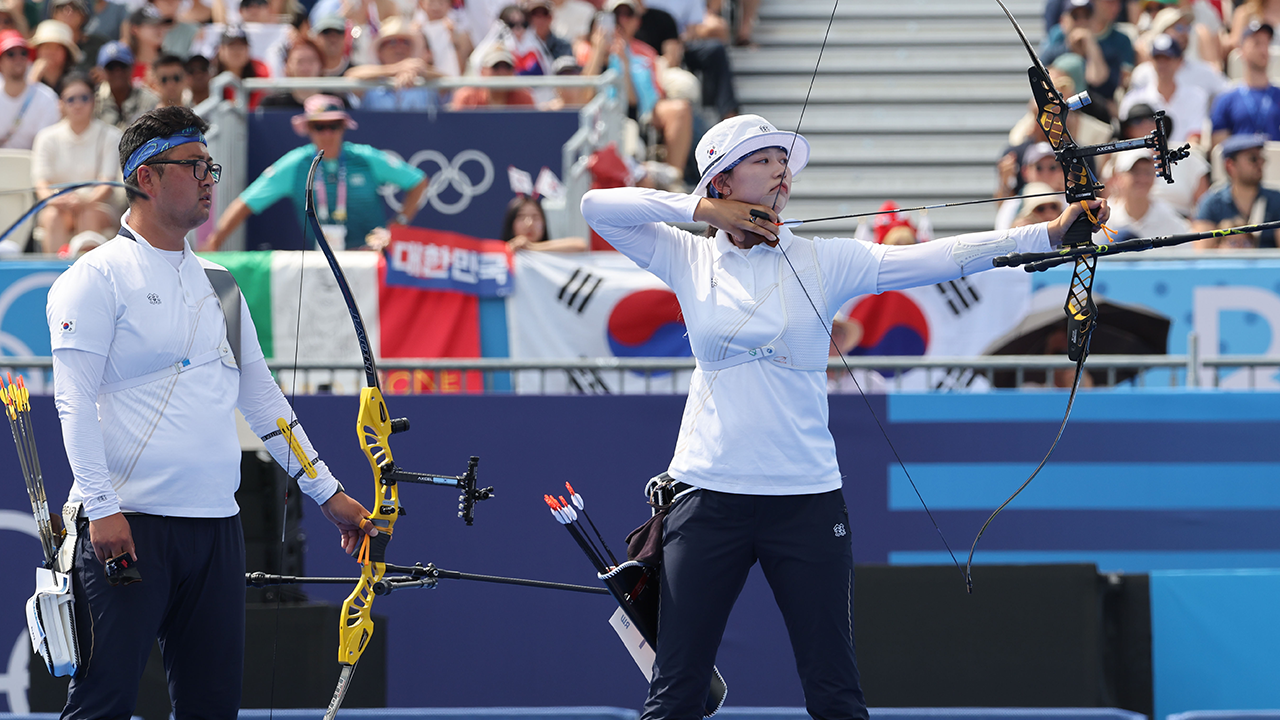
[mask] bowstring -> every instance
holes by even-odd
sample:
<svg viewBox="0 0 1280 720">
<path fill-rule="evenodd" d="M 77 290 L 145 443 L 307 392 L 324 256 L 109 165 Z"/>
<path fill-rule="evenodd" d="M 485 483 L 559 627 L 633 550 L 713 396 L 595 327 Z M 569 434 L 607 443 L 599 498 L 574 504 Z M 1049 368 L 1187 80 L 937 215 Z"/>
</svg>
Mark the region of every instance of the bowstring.
<svg viewBox="0 0 1280 720">
<path fill-rule="evenodd" d="M 864 401 L 868 410 L 893 454 L 897 463 L 907 478 L 958 571 L 960 571 L 967 584 L 971 585 L 970 579 L 961 567 L 955 554 L 918 488 L 896 448 L 890 439 L 886 429 L 871 405 L 870 401 L 843 355 L 839 353 L 841 361 Z M 820 49 L 787 155 L 788 165 L 799 134 L 820 66 L 830 35 L 838 9 L 839 0 L 835 0 Z M 782 244 L 778 243 L 778 247 L 796 279 L 810 305 L 819 319 L 830 342 L 835 345 L 830 322 L 818 308 L 804 283 L 800 278 Z M 783 184 L 780 183 L 771 206 L 775 214 Z"/>
<path fill-rule="evenodd" d="M 297 419 L 295 405 L 298 388 L 298 367 L 301 339 L 300 329 L 303 305 L 305 270 L 305 256 L 309 223 L 303 223 L 302 246 L 299 256 L 299 282 L 297 296 L 297 313 L 295 319 L 295 344 L 291 371 L 289 400 L 290 416 L 290 427 Z M 281 527 L 280 531 L 277 570 L 280 574 L 284 574 L 283 564 L 286 552 L 285 546 L 287 533 L 288 505 L 291 487 L 293 454 L 291 450 L 286 455 L 284 491 L 280 519 Z M 269 720 L 274 719 L 274 692 L 277 673 L 278 645 L 280 630 L 280 613 L 284 589 L 282 585 L 276 592 L 276 601 L 272 649 L 271 679 L 269 693 Z M 308 187 L 303 191 L 308 193 L 312 190 Z"/>
</svg>

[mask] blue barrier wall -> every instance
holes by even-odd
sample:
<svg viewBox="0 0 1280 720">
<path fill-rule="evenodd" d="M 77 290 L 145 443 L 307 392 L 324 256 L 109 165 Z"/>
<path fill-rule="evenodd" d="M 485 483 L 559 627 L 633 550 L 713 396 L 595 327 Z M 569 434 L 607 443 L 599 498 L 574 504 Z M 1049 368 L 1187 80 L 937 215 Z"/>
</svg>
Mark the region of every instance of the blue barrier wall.
<svg viewBox="0 0 1280 720">
<path fill-rule="evenodd" d="M 1279 461 L 1280 397 L 1269 393 L 1083 393 L 1046 474 L 987 530 L 976 562 L 1083 560 L 1133 572 L 1170 567 L 1280 567 L 1280 509 L 1265 469 Z M 547 511 L 540 496 L 561 491 L 567 479 L 585 496 L 588 510 L 618 552 L 624 535 L 648 517 L 640 492 L 645 479 L 666 467 L 684 402 L 679 397 L 433 397 L 391 397 L 391 411 L 412 418 L 414 429 L 393 439 L 397 462 L 409 470 L 457 474 L 470 454 L 481 455 L 480 478 L 496 488 L 497 498 L 480 504 L 474 528 L 457 520 L 454 490 L 421 486 L 401 489 L 408 515 L 399 522 L 388 556 L 397 563 L 434 562 L 445 569 L 586 583 L 594 581 L 588 562 Z M 404 591 L 376 600 L 376 610 L 390 616 L 389 701 L 394 706 L 559 705 L 640 706 L 646 688 L 642 677 L 605 621 L 614 609 L 607 597 L 444 580 L 438 590 Z M 953 548 L 966 547 L 990 510 L 1022 482 L 1050 444 L 1066 400 L 1064 392 L 873 398 L 869 400 L 917 480 Z M 922 509 L 905 501 L 890 452 L 860 397 L 838 396 L 831 399 L 831 422 L 844 472 L 857 562 L 935 562 L 946 553 Z M 719 660 L 734 706 L 799 706 L 803 702 L 780 616 L 761 577 L 754 574 L 731 620 Z M 357 400 L 349 397 L 299 397 L 295 403 L 308 432 L 354 496 L 367 502 L 372 493 L 369 469 L 352 433 Z M 26 642 L 20 610 L 39 551 L 34 537 L 12 534 L 0 566 L 14 581 L 0 591 L 0 652 Z M 64 498 L 70 478 L 51 399 L 35 398 L 34 413 L 50 498 Z M 308 501 L 304 523 L 308 536 L 307 571 L 317 575 L 354 574 L 356 566 L 339 551 L 333 530 Z M 3 439 L 0 527 L 16 529 L 31 525 L 11 443 Z M 312 596 L 338 602 L 346 590 L 317 586 Z M 1227 644 L 1247 641 L 1237 633 L 1219 639 Z M 1175 503 L 1165 489 L 1177 487 Z"/>
</svg>

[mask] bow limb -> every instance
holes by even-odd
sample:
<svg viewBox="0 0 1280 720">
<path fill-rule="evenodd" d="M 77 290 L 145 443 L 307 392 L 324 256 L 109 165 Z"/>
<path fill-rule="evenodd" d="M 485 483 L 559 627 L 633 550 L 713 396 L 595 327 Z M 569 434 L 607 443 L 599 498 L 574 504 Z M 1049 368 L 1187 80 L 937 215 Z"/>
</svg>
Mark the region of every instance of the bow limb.
<svg viewBox="0 0 1280 720">
<path fill-rule="evenodd" d="M 385 574 L 386 548 L 392 537 L 394 524 L 399 513 L 398 484 L 394 481 L 384 482 L 383 473 L 394 469 L 388 436 L 408 426 L 390 419 L 380 388 L 375 359 L 360 311 L 337 259 L 323 233 L 314 207 L 314 186 L 316 169 L 324 156 L 320 151 L 313 160 L 307 179 L 305 209 L 307 223 L 328 263 L 349 311 L 362 356 L 367 385 L 361 392 L 355 432 L 370 466 L 375 483 L 375 507 L 368 519 L 379 531 L 376 537 L 364 536 L 358 558 L 362 565 L 361 576 L 356 586 L 343 604 L 340 620 L 338 657 L 343 669 L 325 718 L 335 717 L 348 688 L 356 666 L 375 630 L 371 610 L 375 595 L 374 587 Z"/>
</svg>

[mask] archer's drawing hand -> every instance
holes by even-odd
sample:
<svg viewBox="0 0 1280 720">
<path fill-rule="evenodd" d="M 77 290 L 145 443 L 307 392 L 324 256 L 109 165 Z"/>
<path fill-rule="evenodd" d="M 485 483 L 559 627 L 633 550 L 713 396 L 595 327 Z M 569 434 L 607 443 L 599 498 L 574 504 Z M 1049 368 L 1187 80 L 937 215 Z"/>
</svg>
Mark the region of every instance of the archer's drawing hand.
<svg viewBox="0 0 1280 720">
<path fill-rule="evenodd" d="M 775 246 L 778 241 L 778 218 L 775 212 L 766 206 L 741 202 L 728 199 L 703 198 L 699 202 L 694 214 L 694 221 L 704 222 L 727 233 L 736 245 L 745 249 L 761 242 L 765 242 Z M 762 212 L 767 216 L 768 220 L 756 218 L 750 214 L 754 210 Z"/>
</svg>

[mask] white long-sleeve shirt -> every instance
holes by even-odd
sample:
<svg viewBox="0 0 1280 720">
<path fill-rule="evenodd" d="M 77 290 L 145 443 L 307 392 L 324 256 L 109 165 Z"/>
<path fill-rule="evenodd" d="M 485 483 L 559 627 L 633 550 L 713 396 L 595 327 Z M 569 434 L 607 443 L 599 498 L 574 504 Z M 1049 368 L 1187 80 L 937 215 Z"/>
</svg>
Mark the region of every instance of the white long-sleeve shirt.
<svg viewBox="0 0 1280 720">
<path fill-rule="evenodd" d="M 221 307 L 204 272 L 204 266 L 218 267 L 195 256 L 189 246 L 182 252 L 166 253 L 151 246 L 134 230 L 137 241 L 120 236 L 79 259 L 51 287 L 46 311 L 51 331 L 54 360 L 55 397 L 74 483 L 69 499 L 82 501 L 89 519 L 98 519 L 122 510 L 181 517 L 228 517 L 239 512 L 233 495 L 239 484 L 240 451 L 233 410 L 238 406 L 257 435 L 274 432 L 277 418 L 293 419 L 292 410 L 267 369 L 248 308 L 241 299 L 241 370 L 232 361 Z M 316 464 L 317 479 L 299 478 L 301 489 L 321 504 L 341 488 L 322 461 Z M 221 352 L 221 358 L 133 387 L 112 391 L 110 387 L 212 352 Z M 265 443 L 269 452 L 283 466 L 297 470 L 300 465 L 279 434 Z M 293 428 L 309 460 L 317 457 L 300 426 Z"/>
<path fill-rule="evenodd" d="M 714 238 L 701 237 L 662 223 L 691 222 L 700 197 L 634 188 L 589 191 L 581 202 L 584 218 L 607 242 L 666 283 L 676 293 L 699 367 L 695 369 L 669 474 L 679 480 L 705 489 L 740 494 L 787 495 L 826 492 L 841 487 L 841 476 L 829 428 L 825 370 L 797 370 L 763 359 L 710 372 L 700 366 L 769 344 L 782 333 L 794 354 L 826 357 L 831 314 L 854 296 L 936 283 L 991 268 L 990 258 L 1001 254 L 1050 250 L 1045 225 L 958 236 L 913 246 L 889 247 L 840 238 L 802 240 L 783 227 L 777 248 L 762 243 L 745 251 L 735 247 L 721 230 Z M 807 315 L 784 299 L 789 270 L 810 247 L 818 269 L 816 282 L 805 282 Z"/>
</svg>

